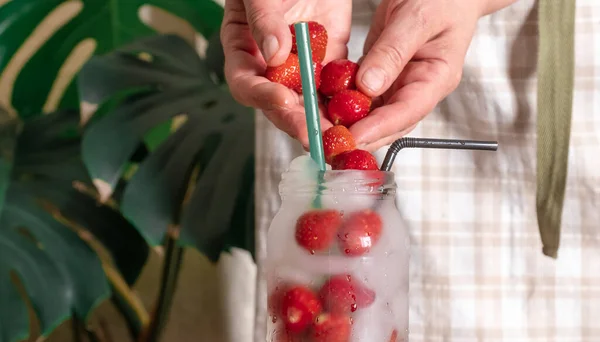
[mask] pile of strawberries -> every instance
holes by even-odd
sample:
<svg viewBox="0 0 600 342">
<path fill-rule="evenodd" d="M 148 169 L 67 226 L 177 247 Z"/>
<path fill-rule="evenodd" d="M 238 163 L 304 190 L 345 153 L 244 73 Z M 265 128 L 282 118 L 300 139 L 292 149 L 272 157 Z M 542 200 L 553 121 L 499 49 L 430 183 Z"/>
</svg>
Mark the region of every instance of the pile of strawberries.
<svg viewBox="0 0 600 342">
<path fill-rule="evenodd" d="M 354 138 L 348 129 L 352 125 L 367 116 L 371 112 L 372 99 L 356 88 L 356 74 L 358 70 L 358 64 L 346 59 L 333 60 L 324 66 L 322 64 L 326 54 L 328 36 L 325 27 L 311 20 L 308 24 L 315 75 L 316 85 L 320 94 L 320 99 L 326 103 L 326 116 L 335 125 L 323 133 L 323 143 L 326 162 L 331 165 L 333 170 L 377 170 L 378 166 L 375 158 L 367 151 L 356 149 L 356 144 Z M 302 93 L 301 77 L 294 25 L 290 25 L 293 41 L 292 50 L 286 61 L 280 66 L 266 68 L 265 77 L 271 81 L 279 83 L 297 92 Z"/>
<path fill-rule="evenodd" d="M 279 332 L 276 342 L 349 342 L 354 311 L 368 307 L 375 301 L 376 293 L 350 274 L 337 274 L 331 276 L 318 286 L 313 288 L 303 285 L 286 283 L 277 287 L 271 294 L 269 300 L 269 310 L 275 321 L 281 319 L 285 329 Z M 316 83 L 321 99 L 326 102 L 326 116 L 334 125 L 322 134 L 326 162 L 335 170 L 378 170 L 377 160 L 368 151 L 357 149 L 355 140 L 348 128 L 371 112 L 371 99 L 357 89 L 355 82 L 358 65 L 346 59 L 333 60 L 323 67 L 328 38 L 326 29 L 316 21 L 308 22 Z M 379 240 L 382 232 L 382 220 L 378 213 L 370 209 L 366 209 L 344 214 L 336 209 L 313 209 L 302 214 L 297 220 L 295 228 L 295 239 L 297 244 L 308 253 L 339 254 L 349 257 L 365 256 Z M 302 93 L 301 79 L 294 25 L 289 25 L 294 40 L 291 52 L 285 63 L 280 66 L 267 68 L 265 77 L 270 80 L 282 84 L 298 93 Z M 389 342 L 396 342 L 398 331 L 392 331 Z"/>
</svg>

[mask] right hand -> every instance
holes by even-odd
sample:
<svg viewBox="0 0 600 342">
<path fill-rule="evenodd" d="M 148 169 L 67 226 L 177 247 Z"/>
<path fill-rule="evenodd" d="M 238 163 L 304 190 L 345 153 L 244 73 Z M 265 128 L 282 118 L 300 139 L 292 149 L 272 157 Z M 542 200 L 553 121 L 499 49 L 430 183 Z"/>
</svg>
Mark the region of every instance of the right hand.
<svg viewBox="0 0 600 342">
<path fill-rule="evenodd" d="M 325 26 L 328 32 L 328 43 L 327 52 L 323 65 L 332 60 L 347 57 L 347 44 L 350 33 L 352 0 L 226 0 L 224 20 L 221 29 L 221 36 L 225 57 L 225 76 L 233 96 L 241 104 L 260 109 L 275 126 L 302 143 L 306 149 L 308 145 L 308 136 L 302 96 L 280 84 L 269 81 L 263 76 L 267 66 L 280 66 L 287 58 L 292 48 L 292 37 L 288 26 L 298 21 L 316 21 Z M 333 125 L 321 113 L 321 126 L 323 131 Z"/>
</svg>

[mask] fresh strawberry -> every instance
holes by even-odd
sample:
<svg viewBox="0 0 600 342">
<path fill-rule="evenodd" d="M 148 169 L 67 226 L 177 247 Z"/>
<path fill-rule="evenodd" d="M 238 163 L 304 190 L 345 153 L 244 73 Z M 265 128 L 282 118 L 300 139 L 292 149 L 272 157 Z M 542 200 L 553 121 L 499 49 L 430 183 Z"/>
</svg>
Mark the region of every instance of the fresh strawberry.
<svg viewBox="0 0 600 342">
<path fill-rule="evenodd" d="M 269 80 L 273 82 L 279 83 L 291 89 L 301 89 L 301 78 L 299 62 L 298 56 L 295 54 L 290 54 L 287 59 L 282 65 L 274 67 L 267 67 L 265 74 L 265 77 Z"/>
<path fill-rule="evenodd" d="M 382 221 L 380 215 L 376 212 L 370 209 L 366 209 L 350 214 L 344 223 L 338 233 L 338 240 L 340 250 L 349 256 L 360 256 L 368 253 L 375 244 L 379 241 L 382 230 Z"/>
<path fill-rule="evenodd" d="M 328 35 L 326 30 L 324 26 L 318 23 L 313 21 L 308 21 L 308 27 L 313 61 L 318 62 L 323 62 L 324 58 L 325 58 L 328 40 Z M 292 34 L 292 48 L 291 52 L 297 54 L 298 52 L 296 39 L 295 28 L 293 24 L 289 26 Z"/>
<path fill-rule="evenodd" d="M 321 80 L 321 76 L 323 67 L 321 63 L 317 62 L 313 63 L 313 65 L 315 73 L 315 85 L 317 89 L 318 89 L 322 81 Z M 302 88 L 301 82 L 300 82 L 297 87 L 292 90 L 296 91 L 299 95 L 303 93 Z"/>
<path fill-rule="evenodd" d="M 298 334 L 302 332 L 313 322 L 315 318 L 321 311 L 322 307 L 316 294 L 309 288 L 302 286 L 295 286 L 286 291 L 281 302 L 281 312 L 285 327 L 287 331 L 294 334 Z"/>
<path fill-rule="evenodd" d="M 312 342 L 348 342 L 350 338 L 352 321 L 350 317 L 345 315 L 340 315 L 329 313 L 323 313 L 317 317 L 309 335 L 310 335 Z"/>
<path fill-rule="evenodd" d="M 330 62 L 324 66 L 321 76 L 322 81 L 319 90 L 323 95 L 329 96 L 333 96 L 334 94 L 343 90 L 352 89 L 356 89 L 355 79 L 358 68 L 358 64 L 346 59 L 338 59 Z"/>
<path fill-rule="evenodd" d="M 344 126 L 340 125 L 336 125 L 326 130 L 323 134 L 323 145 L 325 158 L 327 163 L 331 164 L 333 158 L 341 153 L 353 150 L 357 147 L 354 139 L 352 135 L 348 129 Z"/>
<path fill-rule="evenodd" d="M 342 125 L 348 127 L 365 117 L 369 114 L 372 102 L 370 97 L 357 90 L 342 90 L 342 91 L 335 93 L 329 102 L 327 110 L 327 115 L 330 121 L 335 125 Z"/>
<path fill-rule="evenodd" d="M 398 331 L 394 329 L 391 335 L 389 342 L 397 342 L 398 335 Z"/>
<path fill-rule="evenodd" d="M 333 158 L 331 165 L 333 170 L 378 170 L 378 166 L 377 161 L 374 156 L 367 151 L 358 149 L 342 153 Z"/>
<path fill-rule="evenodd" d="M 317 209 L 306 212 L 297 219 L 295 237 L 297 242 L 300 246 L 313 254 L 317 251 L 327 250 L 334 241 L 337 231 L 342 223 L 342 217 L 340 212 L 336 210 L 320 209 Z"/>
<path fill-rule="evenodd" d="M 319 297 L 324 307 L 332 313 L 341 314 L 350 314 L 358 309 L 367 307 L 373 303 L 375 299 L 375 292 L 369 289 L 358 280 L 349 275 L 334 275 L 326 281 L 319 291 Z"/>
</svg>

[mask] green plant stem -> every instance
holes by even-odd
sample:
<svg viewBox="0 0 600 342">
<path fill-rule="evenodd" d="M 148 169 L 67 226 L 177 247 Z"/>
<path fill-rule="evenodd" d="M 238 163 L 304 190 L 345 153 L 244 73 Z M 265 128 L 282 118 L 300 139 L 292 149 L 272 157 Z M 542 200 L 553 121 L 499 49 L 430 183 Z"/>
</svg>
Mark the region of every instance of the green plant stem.
<svg viewBox="0 0 600 342">
<path fill-rule="evenodd" d="M 92 342 L 102 342 L 100 338 L 96 334 L 96 333 L 87 327 L 85 322 L 77 317 L 76 314 L 72 314 L 72 320 L 73 338 L 75 342 L 84 342 L 83 336 L 87 336 L 87 341 Z"/>
<path fill-rule="evenodd" d="M 122 315 L 127 327 L 130 336 L 133 341 L 137 340 L 144 328 L 144 324 L 134 308 L 129 304 L 127 299 L 123 297 L 124 296 L 113 288 L 113 294 L 111 300 L 113 304 Z"/>
<path fill-rule="evenodd" d="M 95 332 L 90 329 L 85 328 L 87 329 L 83 330 L 86 332 L 86 335 L 89 341 L 92 342 L 102 342 L 100 338 L 97 336 Z"/>
<path fill-rule="evenodd" d="M 73 313 L 71 318 L 72 330 L 73 338 L 74 342 L 83 342 L 82 339 L 82 332 L 81 334 L 82 327 L 82 323 L 79 319 L 75 313 Z"/>
<path fill-rule="evenodd" d="M 179 273 L 183 254 L 183 248 L 178 245 L 178 239 L 179 227 L 171 227 L 168 232 L 165 244 L 165 256 L 161 278 L 161 285 L 159 295 L 147 333 L 143 335 L 141 341 L 146 342 L 155 342 L 159 341 L 163 329 L 168 317 L 177 283 Z"/>
</svg>

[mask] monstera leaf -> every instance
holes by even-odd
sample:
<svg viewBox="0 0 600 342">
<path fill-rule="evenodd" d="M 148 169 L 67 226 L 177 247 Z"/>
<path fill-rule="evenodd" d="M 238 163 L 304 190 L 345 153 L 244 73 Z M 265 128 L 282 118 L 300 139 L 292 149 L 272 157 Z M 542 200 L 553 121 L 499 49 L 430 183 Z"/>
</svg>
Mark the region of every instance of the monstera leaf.
<svg viewBox="0 0 600 342">
<path fill-rule="evenodd" d="M 96 41 L 95 53 L 102 54 L 142 36 L 146 36 L 156 33 L 139 19 L 139 10 L 144 5 L 152 5 L 171 13 L 187 21 L 203 36 L 209 38 L 217 32 L 223 15 L 223 9 L 212 0 L 12 0 L 0 7 L 0 71 L 3 70 L 34 33 L 39 36 L 40 23 L 48 20 L 49 16 L 63 10 L 68 6 L 74 6 L 75 15 L 47 39 L 32 56 L 22 70 L 15 82 L 11 102 L 12 106 L 21 117 L 27 117 L 40 113 L 62 66 L 77 45 L 88 38 Z M 59 108 L 77 108 L 79 102 L 75 83 L 71 83 L 64 94 Z M 68 17 L 68 12 L 61 12 L 63 17 Z M 45 31 L 53 31 L 48 26 Z"/>
<path fill-rule="evenodd" d="M 102 206 L 84 189 L 94 189 L 80 157 L 79 113 L 64 111 L 37 117 L 25 122 L 9 116 L 5 110 L 0 113 L 0 342 L 13 342 L 27 337 L 29 330 L 28 306 L 18 290 L 23 288 L 38 318 L 42 334 L 47 336 L 58 324 L 75 315 L 84 321 L 97 305 L 111 294 L 111 284 L 102 268 L 115 266 L 125 281 L 131 284 L 136 280 L 148 254 L 148 246 L 136 230 L 115 210 L 107 206 Z M 109 253 L 109 260 L 102 260 L 91 246 L 99 241 Z"/>
<path fill-rule="evenodd" d="M 233 246 L 254 250 L 254 118 L 251 110 L 236 103 L 225 86 L 214 83 L 215 75 L 192 47 L 176 36 L 164 35 L 140 40 L 104 56 L 92 58 L 82 70 L 79 76 L 80 93 L 85 101 L 99 105 L 125 91 L 124 100 L 113 110 L 93 122 L 83 139 L 83 157 L 92 177 L 106 198 L 125 181 L 123 193 L 117 196 L 123 213 L 139 230 L 149 244 L 158 245 L 164 241 L 165 234 L 170 227 L 180 227 L 182 244 L 196 247 L 212 260 L 216 260 L 223 249 Z M 171 134 L 163 140 L 149 139 L 155 128 L 172 119 L 174 123 Z"/>
</svg>

